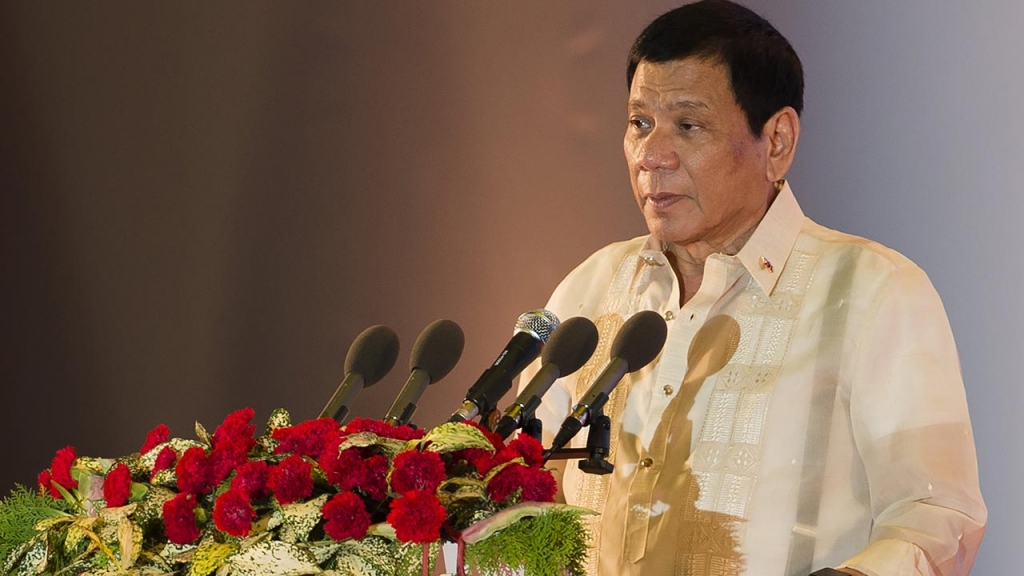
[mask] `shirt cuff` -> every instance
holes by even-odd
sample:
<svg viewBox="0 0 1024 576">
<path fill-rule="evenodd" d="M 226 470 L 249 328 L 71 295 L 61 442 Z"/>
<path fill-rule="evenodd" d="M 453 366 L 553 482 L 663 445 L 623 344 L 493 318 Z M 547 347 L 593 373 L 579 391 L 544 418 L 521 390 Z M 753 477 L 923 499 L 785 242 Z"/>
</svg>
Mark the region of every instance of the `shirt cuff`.
<svg viewBox="0 0 1024 576">
<path fill-rule="evenodd" d="M 922 550 L 913 544 L 905 541 L 893 539 L 883 539 L 874 542 L 857 554 L 843 563 L 839 567 L 857 570 L 869 576 L 934 576 L 928 561 Z"/>
</svg>

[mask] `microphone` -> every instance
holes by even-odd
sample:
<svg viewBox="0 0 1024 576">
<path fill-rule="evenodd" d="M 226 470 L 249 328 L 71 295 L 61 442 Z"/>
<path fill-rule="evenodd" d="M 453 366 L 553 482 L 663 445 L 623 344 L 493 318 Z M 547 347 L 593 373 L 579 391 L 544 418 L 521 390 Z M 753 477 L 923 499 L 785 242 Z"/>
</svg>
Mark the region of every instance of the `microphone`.
<svg viewBox="0 0 1024 576">
<path fill-rule="evenodd" d="M 376 325 L 365 330 L 357 336 L 349 348 L 345 361 L 345 377 L 327 404 L 320 413 L 319 418 L 331 417 L 341 424 L 348 412 L 348 405 L 360 389 L 373 385 L 385 376 L 394 365 L 398 355 L 399 343 L 397 335 L 392 329 L 382 325 Z"/>
<path fill-rule="evenodd" d="M 417 408 L 416 403 L 424 392 L 427 386 L 444 378 L 458 362 L 463 351 L 465 341 L 463 331 L 459 325 L 453 321 L 442 319 L 429 324 L 421 333 L 414 344 L 410 358 L 410 367 L 411 373 L 403 388 L 384 418 L 384 421 L 396 426 L 408 424 Z"/>
<path fill-rule="evenodd" d="M 611 346 L 609 363 L 598 376 L 585 395 L 574 407 L 563 423 L 550 448 L 545 454 L 545 460 L 550 457 L 551 453 L 562 448 L 601 411 L 611 392 L 625 374 L 639 370 L 655 359 L 663 347 L 667 336 L 667 326 L 664 319 L 658 313 L 651 311 L 643 311 L 634 315 L 625 322 L 616 336 Z"/>
<path fill-rule="evenodd" d="M 558 378 L 572 374 L 584 365 L 594 353 L 599 337 L 597 329 L 593 322 L 583 317 L 574 317 L 565 321 L 552 334 L 542 351 L 541 358 L 541 367 L 516 399 L 514 403 L 507 408 L 504 415 L 495 427 L 495 432 L 505 438 L 522 425 L 523 421 L 530 417 L 541 402 L 541 398 Z"/>
<path fill-rule="evenodd" d="M 524 313 L 517 319 L 514 335 L 492 365 L 478 379 L 469 390 L 462 405 L 450 418 L 448 422 L 459 422 L 473 419 L 479 414 L 490 414 L 495 408 L 495 403 L 511 389 L 513 379 L 531 362 L 539 355 L 544 344 L 559 324 L 558 318 L 549 311 L 541 309 Z"/>
</svg>

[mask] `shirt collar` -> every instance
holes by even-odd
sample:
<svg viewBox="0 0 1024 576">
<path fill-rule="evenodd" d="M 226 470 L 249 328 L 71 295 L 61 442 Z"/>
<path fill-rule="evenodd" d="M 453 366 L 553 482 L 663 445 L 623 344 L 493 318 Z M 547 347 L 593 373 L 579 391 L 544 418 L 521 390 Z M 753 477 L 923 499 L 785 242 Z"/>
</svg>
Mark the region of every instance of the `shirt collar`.
<svg viewBox="0 0 1024 576">
<path fill-rule="evenodd" d="M 750 238 L 735 257 L 745 267 L 767 296 L 771 295 L 794 247 L 804 221 L 804 215 L 787 181 L 780 191 Z M 668 263 L 664 255 L 662 245 L 653 237 L 649 236 L 641 249 L 638 265 L 661 266 Z"/>
<path fill-rule="evenodd" d="M 805 218 L 787 180 L 752 235 L 736 256 L 767 295 L 771 295 L 794 247 Z"/>
</svg>

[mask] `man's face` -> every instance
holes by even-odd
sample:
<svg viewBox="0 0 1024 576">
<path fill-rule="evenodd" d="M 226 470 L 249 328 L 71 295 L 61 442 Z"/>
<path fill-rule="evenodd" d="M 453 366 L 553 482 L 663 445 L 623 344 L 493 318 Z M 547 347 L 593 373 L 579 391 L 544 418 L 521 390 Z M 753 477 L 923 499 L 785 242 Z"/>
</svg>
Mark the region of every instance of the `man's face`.
<svg viewBox="0 0 1024 576">
<path fill-rule="evenodd" d="M 634 193 L 652 235 L 661 241 L 686 246 L 702 243 L 714 249 L 724 248 L 759 222 L 771 201 L 773 188 L 767 177 L 767 139 L 752 134 L 744 114 L 735 99 L 725 66 L 708 60 L 689 58 L 663 63 L 640 62 L 633 79 L 628 102 L 628 125 L 624 139 L 624 149 Z"/>
</svg>

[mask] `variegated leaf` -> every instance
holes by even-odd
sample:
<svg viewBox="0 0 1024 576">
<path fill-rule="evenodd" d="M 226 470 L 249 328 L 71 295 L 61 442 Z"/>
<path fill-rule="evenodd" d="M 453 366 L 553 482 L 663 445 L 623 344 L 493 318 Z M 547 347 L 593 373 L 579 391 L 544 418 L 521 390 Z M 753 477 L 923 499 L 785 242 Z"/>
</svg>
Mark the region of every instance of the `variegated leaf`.
<svg viewBox="0 0 1024 576">
<path fill-rule="evenodd" d="M 230 557 L 227 561 L 232 566 L 232 573 L 241 576 L 295 576 L 320 573 L 322 570 L 318 567 L 312 554 L 304 550 L 299 546 L 277 541 L 265 541 L 238 553 Z"/>
<path fill-rule="evenodd" d="M 284 523 L 291 533 L 289 540 L 293 542 L 303 542 L 307 541 L 310 533 L 322 517 L 321 510 L 328 498 L 329 494 L 323 494 L 314 499 L 304 502 L 287 504 L 280 507 Z"/>
<path fill-rule="evenodd" d="M 518 457 L 506 462 L 500 464 L 489 470 L 483 479 L 484 483 L 486 484 L 505 468 L 513 464 L 525 465 L 525 461 L 522 457 Z"/>
<path fill-rule="evenodd" d="M 145 470 L 151 472 L 161 451 L 168 446 L 175 450 L 179 455 L 183 454 L 188 448 L 196 446 L 206 447 L 199 442 L 190 439 L 176 438 L 172 438 L 167 442 L 159 444 L 141 456 L 139 460 Z"/>
<path fill-rule="evenodd" d="M 13 574 L 16 576 L 34 576 L 42 574 L 46 571 L 47 563 L 49 552 L 46 538 L 37 536 L 31 540 L 28 548 L 15 568 Z"/>
<path fill-rule="evenodd" d="M 37 522 L 34 526 L 34 529 L 41 532 L 46 531 L 60 524 L 64 523 L 73 522 L 78 517 L 67 515 L 55 516 L 57 517 L 46 518 Z"/>
<path fill-rule="evenodd" d="M 469 448 L 477 448 L 486 450 L 494 453 L 494 447 L 482 432 L 476 427 L 456 422 L 448 422 L 440 425 L 431 430 L 422 438 L 415 442 L 420 446 L 426 446 L 426 450 L 442 453 L 446 453 Z"/>
<path fill-rule="evenodd" d="M 203 443 L 208 446 L 212 445 L 211 436 L 200 422 L 196 421 L 195 425 L 195 429 L 196 437 Z"/>
<path fill-rule="evenodd" d="M 82 541 L 87 538 L 87 531 L 81 527 L 73 523 L 68 529 L 65 539 L 64 545 L 65 551 L 68 555 L 72 555 Z"/>
<path fill-rule="evenodd" d="M 339 452 L 354 447 L 362 448 L 367 447 L 375 447 L 390 458 L 402 451 L 406 449 L 406 441 L 385 438 L 371 432 L 359 432 L 346 437 L 339 447 Z"/>
<path fill-rule="evenodd" d="M 142 547 L 143 533 L 141 527 L 130 521 L 127 516 L 122 516 L 119 521 L 118 532 L 118 540 L 120 548 L 120 564 L 122 569 L 126 570 L 132 567 L 138 559 L 142 551 Z"/>
<path fill-rule="evenodd" d="M 239 545 L 235 542 L 218 543 L 208 536 L 202 540 L 193 557 L 189 572 L 189 576 L 205 576 L 216 569 L 223 564 L 225 560 L 233 554 L 239 549 Z"/>
</svg>

